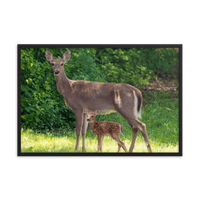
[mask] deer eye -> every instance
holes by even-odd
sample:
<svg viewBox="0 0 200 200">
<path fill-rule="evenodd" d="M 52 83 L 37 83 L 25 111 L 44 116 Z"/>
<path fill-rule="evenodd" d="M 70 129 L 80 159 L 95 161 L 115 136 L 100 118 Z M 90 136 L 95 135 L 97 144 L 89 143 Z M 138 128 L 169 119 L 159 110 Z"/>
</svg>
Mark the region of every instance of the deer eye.
<svg viewBox="0 0 200 200">
<path fill-rule="evenodd" d="M 63 66 L 63 63 L 61 63 L 61 66 Z"/>
<path fill-rule="evenodd" d="M 90 116 L 93 118 L 95 116 Z"/>
<path fill-rule="evenodd" d="M 54 63 L 52 63 L 52 66 L 54 66 Z"/>
</svg>

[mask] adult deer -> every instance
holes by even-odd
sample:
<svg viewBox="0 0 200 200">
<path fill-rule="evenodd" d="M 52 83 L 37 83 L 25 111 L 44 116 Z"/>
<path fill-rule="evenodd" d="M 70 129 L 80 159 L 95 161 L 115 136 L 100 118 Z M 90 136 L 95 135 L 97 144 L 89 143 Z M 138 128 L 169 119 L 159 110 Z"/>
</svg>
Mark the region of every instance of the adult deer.
<svg viewBox="0 0 200 200">
<path fill-rule="evenodd" d="M 111 83 L 93 82 L 80 80 L 76 81 L 68 79 L 66 75 L 64 70 L 64 66 L 65 62 L 69 60 L 71 56 L 70 50 L 66 51 L 63 55 L 62 59 L 54 59 L 52 54 L 46 49 L 45 57 L 52 65 L 53 70 L 55 77 L 58 90 L 64 98 L 67 106 L 72 109 L 75 114 L 76 122 L 76 133 L 77 137 L 75 150 L 78 151 L 79 145 L 80 134 L 82 134 L 82 150 L 86 152 L 85 145 L 85 135 L 87 128 L 88 124 L 86 114 L 83 109 L 86 109 L 91 111 L 100 110 L 102 114 L 107 114 L 111 112 L 117 112 L 121 114 L 127 121 L 131 127 L 133 132 L 133 137 L 129 152 L 133 151 L 135 141 L 139 130 L 140 130 L 146 142 L 148 151 L 151 152 L 151 149 L 146 130 L 146 125 L 137 119 L 141 116 L 142 98 L 142 94 L 138 89 L 133 86 L 123 83 Z"/>
</svg>

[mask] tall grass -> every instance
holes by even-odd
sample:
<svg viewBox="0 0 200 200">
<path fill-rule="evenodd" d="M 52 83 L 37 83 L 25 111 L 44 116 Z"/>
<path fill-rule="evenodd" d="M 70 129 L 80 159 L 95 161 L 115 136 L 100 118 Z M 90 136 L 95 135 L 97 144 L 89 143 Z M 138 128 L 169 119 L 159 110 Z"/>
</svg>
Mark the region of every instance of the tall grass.
<svg viewBox="0 0 200 200">
<path fill-rule="evenodd" d="M 179 122 L 178 99 L 166 99 L 161 101 L 154 101 L 153 100 L 151 104 L 147 104 L 142 110 L 142 117 L 141 121 L 146 124 L 147 132 L 150 142 L 151 147 L 153 152 L 178 152 L 179 142 Z M 54 132 L 45 131 L 46 133 L 37 132 L 29 129 L 30 130 L 21 130 L 21 152 L 75 152 L 76 136 L 75 130 L 62 130 Z M 124 136 L 121 135 L 120 138 L 125 144 L 128 150 L 130 146 L 132 139 L 132 130 L 125 119 L 121 115 L 117 113 L 112 113 L 108 115 L 101 115 L 97 116 L 97 121 L 115 121 L 121 123 L 124 127 L 123 132 Z M 90 128 L 88 128 L 86 134 L 86 148 L 87 152 L 97 152 L 97 137 L 92 133 Z M 105 136 L 103 142 L 103 152 L 117 152 L 118 146 L 115 140 L 108 136 Z M 144 139 L 142 135 L 139 131 L 135 144 L 134 152 L 147 152 L 147 148 Z M 79 152 L 82 152 L 82 143 L 80 139 Z M 122 148 L 121 148 L 120 152 L 124 152 Z"/>
</svg>

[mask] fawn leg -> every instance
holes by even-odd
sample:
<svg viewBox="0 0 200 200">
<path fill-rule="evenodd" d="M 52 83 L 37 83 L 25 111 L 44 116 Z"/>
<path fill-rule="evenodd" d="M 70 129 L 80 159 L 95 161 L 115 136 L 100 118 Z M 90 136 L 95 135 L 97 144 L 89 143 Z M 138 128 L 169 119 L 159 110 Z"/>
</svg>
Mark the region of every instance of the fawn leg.
<svg viewBox="0 0 200 200">
<path fill-rule="evenodd" d="M 125 144 L 120 140 L 121 144 L 120 144 L 122 148 L 123 148 L 126 153 L 127 151 Z"/>
<path fill-rule="evenodd" d="M 118 144 L 118 153 L 120 150 L 121 146 Z"/>
<path fill-rule="evenodd" d="M 120 140 L 119 136 L 113 136 L 113 140 L 114 139 L 117 141 L 118 145 L 118 150 L 120 149 L 119 146 L 119 145 L 123 148 L 126 153 L 127 151 L 125 144 Z M 120 151 L 118 151 L 118 152 L 119 152 Z"/>
<path fill-rule="evenodd" d="M 102 136 L 100 135 L 98 135 L 98 154 L 101 148 L 101 144 Z"/>
<path fill-rule="evenodd" d="M 100 150 L 102 152 L 103 138 L 104 136 L 102 135 L 101 139 L 101 143 Z"/>
</svg>

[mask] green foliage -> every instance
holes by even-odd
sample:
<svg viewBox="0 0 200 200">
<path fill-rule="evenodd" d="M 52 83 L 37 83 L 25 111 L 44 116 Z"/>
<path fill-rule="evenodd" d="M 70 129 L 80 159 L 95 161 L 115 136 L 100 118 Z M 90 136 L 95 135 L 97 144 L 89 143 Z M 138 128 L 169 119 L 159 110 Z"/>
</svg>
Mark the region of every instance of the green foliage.
<svg viewBox="0 0 200 200">
<path fill-rule="evenodd" d="M 155 49 L 157 48 L 140 48 L 140 60 L 142 61 L 141 63 L 150 70 L 153 70 L 154 72 L 161 71 L 167 71 L 173 67 L 173 63 L 176 61 L 178 61 L 178 53 L 175 49 L 167 48 Z"/>
<path fill-rule="evenodd" d="M 156 79 L 155 73 L 160 72 L 167 71 L 172 68 L 174 63 L 178 60 L 178 52 L 174 49 L 170 49 L 162 48 L 164 49 L 148 48 L 123 48 L 119 49 L 105 48 L 103 49 L 97 49 L 98 66 L 103 74 L 107 74 L 106 80 L 109 82 L 128 83 L 138 87 L 142 85 L 148 85 L 150 79 Z"/>
</svg>

